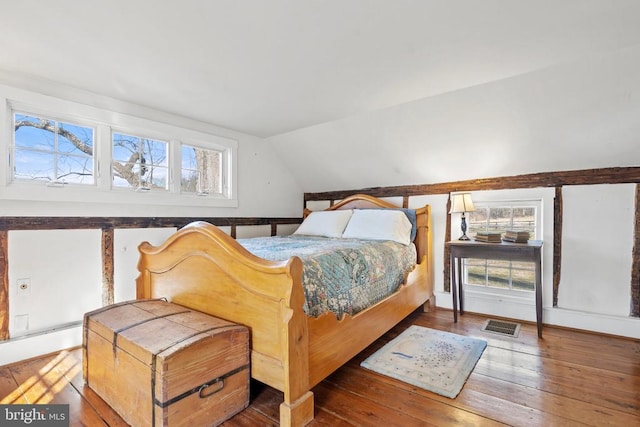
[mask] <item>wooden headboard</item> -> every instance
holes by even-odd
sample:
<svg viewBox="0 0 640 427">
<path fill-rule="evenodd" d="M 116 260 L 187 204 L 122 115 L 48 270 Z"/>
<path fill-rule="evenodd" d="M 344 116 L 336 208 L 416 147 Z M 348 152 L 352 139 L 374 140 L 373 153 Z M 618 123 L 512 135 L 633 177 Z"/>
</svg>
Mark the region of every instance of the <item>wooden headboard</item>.
<svg viewBox="0 0 640 427">
<path fill-rule="evenodd" d="M 414 209 L 416 213 L 417 231 L 414 241 L 417 251 L 417 261 L 420 262 L 424 257 L 428 257 L 428 265 L 432 267 L 432 255 L 429 249 L 432 247 L 430 239 L 432 234 L 428 232 L 431 226 L 431 217 L 430 206 L 423 207 Z M 397 209 L 402 207 L 380 199 L 364 194 L 355 194 L 339 201 L 324 210 L 360 209 L 383 208 Z M 304 209 L 304 217 L 308 216 L 312 211 L 308 209 Z"/>
</svg>

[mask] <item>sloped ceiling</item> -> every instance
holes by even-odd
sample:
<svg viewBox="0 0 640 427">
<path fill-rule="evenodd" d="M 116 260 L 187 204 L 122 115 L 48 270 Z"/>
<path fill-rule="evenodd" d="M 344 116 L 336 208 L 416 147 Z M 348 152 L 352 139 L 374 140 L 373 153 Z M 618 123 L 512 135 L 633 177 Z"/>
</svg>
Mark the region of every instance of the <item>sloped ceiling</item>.
<svg viewBox="0 0 640 427">
<path fill-rule="evenodd" d="M 12 74 L 31 76 L 262 137 L 274 136 L 321 123 L 518 75 L 591 55 L 640 44 L 640 1 L 634 0 L 312 0 L 111 0 L 107 1 L 65 0 L 50 1 L 22 0 L 3 3 L 0 18 L 0 69 Z"/>
</svg>

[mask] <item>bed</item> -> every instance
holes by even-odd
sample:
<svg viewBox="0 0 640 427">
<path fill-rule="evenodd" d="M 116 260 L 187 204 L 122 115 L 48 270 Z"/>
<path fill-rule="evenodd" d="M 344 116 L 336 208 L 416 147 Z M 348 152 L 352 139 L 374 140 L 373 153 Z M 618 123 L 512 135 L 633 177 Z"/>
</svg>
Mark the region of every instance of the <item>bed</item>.
<svg viewBox="0 0 640 427">
<path fill-rule="evenodd" d="M 415 210 L 415 238 L 416 264 L 396 291 L 375 304 L 352 315 L 337 316 L 330 311 L 313 317 L 304 311 L 305 295 L 302 284 L 303 262 L 297 255 L 283 261 L 272 261 L 254 255 L 217 227 L 204 222 L 194 222 L 184 227 L 158 247 L 145 242 L 139 246 L 137 299 L 159 298 L 247 326 L 251 329 L 251 377 L 283 392 L 284 400 L 280 406 L 280 425 L 295 426 L 308 424 L 314 418 L 313 387 L 369 345 L 417 308 L 428 310 L 433 297 L 432 240 L 430 209 L 428 205 Z M 354 195 L 332 205 L 324 211 L 399 208 L 389 202 L 366 195 Z"/>
</svg>

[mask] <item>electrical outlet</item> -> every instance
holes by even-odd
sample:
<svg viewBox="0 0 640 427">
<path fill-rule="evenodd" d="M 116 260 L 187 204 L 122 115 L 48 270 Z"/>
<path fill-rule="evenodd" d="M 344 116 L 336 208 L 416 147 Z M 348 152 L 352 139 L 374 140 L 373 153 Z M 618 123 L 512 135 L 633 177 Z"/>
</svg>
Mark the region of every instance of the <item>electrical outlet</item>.
<svg viewBox="0 0 640 427">
<path fill-rule="evenodd" d="M 17 294 L 20 295 L 29 295 L 31 292 L 31 283 L 30 278 L 23 278 L 17 280 Z"/>
</svg>

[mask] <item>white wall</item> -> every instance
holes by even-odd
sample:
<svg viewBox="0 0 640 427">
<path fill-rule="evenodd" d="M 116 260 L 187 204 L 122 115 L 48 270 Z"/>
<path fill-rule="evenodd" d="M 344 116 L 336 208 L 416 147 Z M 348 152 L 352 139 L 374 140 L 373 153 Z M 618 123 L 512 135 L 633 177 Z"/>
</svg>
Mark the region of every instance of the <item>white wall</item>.
<svg viewBox="0 0 640 427">
<path fill-rule="evenodd" d="M 76 321 L 82 318 L 84 312 L 101 306 L 102 292 L 101 230 L 50 230 L 48 231 L 10 231 L 8 236 L 9 244 L 9 305 L 10 319 L 9 326 L 10 336 L 15 337 Z M 28 316 L 28 323 L 19 328 L 15 319 L 19 316 Z M 17 286 L 17 282 L 29 280 L 29 288 L 25 291 L 20 291 Z"/>
<path fill-rule="evenodd" d="M 82 320 L 84 312 L 100 307 L 102 298 L 101 232 L 97 230 L 46 230 L 42 231 L 12 231 L 8 232 L 9 294 L 9 330 L 12 340 L 0 342 L 0 365 L 81 344 L 81 329 L 77 323 Z M 18 290 L 18 285 L 26 280 L 30 283 L 27 292 Z"/>
<path fill-rule="evenodd" d="M 518 76 L 351 117 L 268 138 L 307 192 L 435 183 L 542 172 L 640 165 L 640 119 L 640 46 L 601 55 L 596 55 Z M 553 189 L 538 189 L 509 192 L 490 192 L 482 197 L 498 199 L 536 196 L 544 201 L 544 321 L 551 324 L 640 338 L 640 319 L 629 318 L 631 249 L 633 230 L 634 185 L 563 187 L 564 204 L 562 266 L 558 308 L 552 305 Z M 466 309 L 534 321 L 533 300 L 511 300 L 507 306 L 500 300 L 471 296 Z M 436 291 L 444 289 L 440 269 L 443 249 L 436 235 Z M 440 201 L 434 212 L 434 229 L 443 229 L 446 216 Z M 437 305 L 451 307 L 451 294 L 438 293 Z"/>
<path fill-rule="evenodd" d="M 159 245 L 174 233 L 178 229 L 171 227 L 165 228 L 133 229 L 118 229 L 114 230 L 113 248 L 114 252 L 114 302 L 119 302 L 136 299 L 136 280 L 138 276 L 137 264 L 138 260 L 138 247 L 141 242 L 145 241 L 155 246 Z"/>
<path fill-rule="evenodd" d="M 84 312 L 97 308 L 101 305 L 102 275 L 100 230 L 58 230 L 54 231 L 13 231 L 9 233 L 9 266 L 10 324 L 11 340 L 0 342 L 0 365 L 81 344 L 81 327 L 77 326 Z M 44 95 L 104 108 L 161 123 L 232 138 L 238 141 L 238 208 L 216 208 L 197 206 L 177 206 L 137 204 L 46 202 L 5 200 L 0 190 L 0 216 L 157 216 L 219 217 L 298 217 L 302 215 L 303 201 L 302 189 L 275 152 L 270 144 L 259 138 L 180 117 L 101 97 L 51 83 L 34 80 L 8 79 L 7 75 L 0 75 L 0 104 L 6 104 L 7 99 L 26 94 L 35 99 Z M 176 230 L 172 228 L 156 229 L 114 230 L 114 298 L 118 301 L 135 298 L 135 279 L 137 275 L 138 244 L 145 240 L 157 245 Z M 30 295 L 17 295 L 18 279 L 31 279 Z M 15 315 L 28 315 L 28 329 L 17 331 Z M 0 133 L 4 147 L 10 147 L 10 132 L 3 128 Z M 238 234 L 265 234 L 265 227 L 247 232 L 240 228 Z M 7 86 L 7 79 L 16 84 L 20 82 L 20 87 Z M 270 235 L 270 227 L 266 227 L 266 235 Z M 76 322 L 76 326 L 69 326 L 68 322 Z"/>
<path fill-rule="evenodd" d="M 30 202 L 11 200 L 4 188 L 0 185 L 0 215 L 7 216 L 31 215 L 36 216 L 211 216 L 300 216 L 303 204 L 303 190 L 271 145 L 260 138 L 182 117 L 103 97 L 51 82 L 31 78 L 27 79 L 0 71 L 0 126 L 7 126 L 0 130 L 0 146 L 9 151 L 12 141 L 9 112 L 5 105 L 11 100 L 48 110 L 52 109 L 71 108 L 76 116 L 97 111 L 104 117 L 109 117 L 110 113 L 119 120 L 130 120 L 140 119 L 149 127 L 179 128 L 195 134 L 206 134 L 233 139 L 238 142 L 237 184 L 238 208 L 216 208 L 201 206 L 159 205 L 148 204 L 86 202 L 82 203 Z M 3 176 L 0 183 L 6 181 Z"/>
<path fill-rule="evenodd" d="M 640 134 L 640 46 L 561 65 L 514 77 L 306 128 L 268 139 L 296 177 L 305 192 L 315 192 L 383 186 L 435 183 L 537 172 L 638 165 L 640 157 L 638 138 Z"/>
<path fill-rule="evenodd" d="M 561 282 L 558 297 L 558 307 L 573 310 L 612 315 L 628 313 L 630 306 L 630 292 L 633 240 L 635 185 L 629 184 L 607 185 L 569 187 L 563 190 L 564 212 L 562 249 Z"/>
<path fill-rule="evenodd" d="M 239 208 L 196 208 L 176 206 L 122 206 L 102 204 L 67 204 L 1 201 L 0 215 L 24 215 L 185 216 L 296 216 L 301 213 L 302 193 L 384 186 L 434 183 L 535 172 L 618 166 L 636 166 L 640 157 L 640 119 L 640 47 L 603 54 L 523 75 L 316 126 L 264 140 L 247 135 L 63 87 L 30 81 L 12 81 L 25 89 L 97 106 L 239 140 Z M 628 295 L 629 278 L 622 273 L 629 263 L 629 239 L 633 229 L 629 222 L 630 186 L 566 188 L 562 277 L 559 308 L 553 308 L 550 299 L 550 242 L 545 236 L 544 289 L 544 317 L 548 323 L 640 338 L 639 319 L 630 319 L 623 295 Z M 62 330 L 46 336 L 0 343 L 0 364 L 76 344 L 78 336 Z M 433 205 L 436 290 L 443 290 L 443 252 L 446 197 L 410 198 L 411 207 L 426 202 Z M 127 250 L 116 254 L 118 279 L 129 283 L 136 274 L 132 267 L 134 241 L 147 237 L 134 232 L 118 234 Z M 605 215 L 617 223 L 593 234 L 583 232 Z M 53 288 L 65 285 L 68 275 L 57 271 L 47 278 Z M 553 229 L 548 217 L 552 205 L 545 194 L 545 233 Z M 28 260 L 27 248 L 18 250 L 10 243 L 10 256 Z M 441 293 L 436 302 L 445 307 L 451 304 L 449 295 Z M 126 287 L 118 291 L 119 298 L 127 298 L 132 292 Z M 10 272 L 10 295 L 19 273 Z M 56 250 L 55 240 L 42 247 L 43 252 Z M 598 209 L 590 210 L 589 200 L 599 200 Z M 588 261 L 590 270 L 583 270 Z"/>
<path fill-rule="evenodd" d="M 640 319 L 629 317 L 631 302 L 630 293 L 634 220 L 635 185 L 630 184 L 565 187 L 562 192 L 564 209 L 561 274 L 557 308 L 544 310 L 549 323 L 612 334 L 640 338 Z"/>
</svg>

